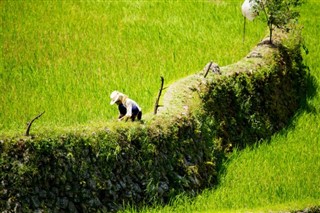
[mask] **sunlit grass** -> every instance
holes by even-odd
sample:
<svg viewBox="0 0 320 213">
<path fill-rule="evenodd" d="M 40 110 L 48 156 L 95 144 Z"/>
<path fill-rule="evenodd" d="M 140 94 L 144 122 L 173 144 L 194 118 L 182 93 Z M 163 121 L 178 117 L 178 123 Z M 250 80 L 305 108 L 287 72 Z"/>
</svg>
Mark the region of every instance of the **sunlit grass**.
<svg viewBox="0 0 320 213">
<path fill-rule="evenodd" d="M 116 114 L 116 108 L 109 106 L 109 93 L 115 89 L 123 91 L 139 102 L 145 112 L 151 110 L 159 84 L 159 76 L 163 75 L 168 83 L 202 69 L 208 61 L 213 60 L 221 65 L 229 64 L 242 58 L 265 34 L 265 26 L 257 21 L 247 24 L 246 43 L 242 44 L 242 18 L 239 12 L 241 1 L 214 4 L 215 1 L 187 2 L 148 2 L 144 1 L 124 2 L 99 2 L 101 3 L 58 1 L 3 1 L 0 3 L 2 20 L 1 36 L 0 99 L 0 135 L 10 131 L 20 131 L 25 128 L 25 123 L 40 112 L 47 111 L 39 122 L 46 128 L 61 126 L 96 125 L 109 120 Z M 320 96 L 317 92 L 313 97 L 308 98 L 308 107 L 295 117 L 289 127 L 258 147 L 234 153 L 230 161 L 226 162 L 226 169 L 220 176 L 221 181 L 216 189 L 208 190 L 195 198 L 179 197 L 172 201 L 172 206 L 147 208 L 141 212 L 228 212 L 263 211 L 300 208 L 312 205 L 319 205 L 320 195 L 320 137 L 319 122 Z M 319 18 L 320 4 L 315 0 L 309 2 L 303 7 L 301 21 L 305 25 L 304 36 L 309 52 L 305 59 L 318 86 L 320 85 L 319 55 L 320 51 L 318 41 L 320 34 Z"/>
<path fill-rule="evenodd" d="M 189 198 L 183 195 L 170 202 L 172 203 L 164 207 L 158 206 L 153 208 L 147 207 L 139 211 L 132 209 L 127 209 L 126 212 L 204 212 L 208 213 L 213 212 L 277 212 L 303 209 L 313 206 L 320 206 L 320 130 L 319 126 L 320 122 L 320 96 L 317 89 L 315 92 L 314 84 L 310 82 L 307 102 L 307 106 L 304 106 L 296 115 L 289 126 L 275 135 L 270 140 L 262 142 L 261 145 L 234 152 L 230 158 L 225 164 L 225 170 L 220 172 L 220 184 L 214 189 L 206 190 L 195 198 Z M 320 18 L 316 11 L 320 11 L 320 3 L 317 1 L 310 1 L 302 7 L 300 21 L 304 26 L 303 36 L 309 51 L 309 55 L 304 55 L 305 62 L 310 68 L 310 72 L 314 79 L 316 86 L 320 87 L 320 65 L 319 58 L 320 48 L 318 44 L 318 39 L 320 36 Z"/>
<path fill-rule="evenodd" d="M 22 132 L 25 128 L 25 123 L 41 112 L 47 111 L 36 123 L 45 128 L 84 125 L 105 122 L 115 117 L 117 110 L 109 105 L 109 95 L 114 89 L 126 93 L 140 104 L 144 112 L 151 112 L 160 83 L 160 76 L 164 76 L 166 84 L 201 70 L 208 61 L 213 60 L 222 66 L 236 61 L 245 56 L 248 52 L 265 34 L 265 27 L 255 22 L 248 25 L 246 42 L 242 44 L 242 17 L 239 11 L 240 1 L 227 1 L 223 2 L 207 1 L 168 2 L 154 1 L 113 1 L 91 2 L 67 1 L 2 1 L 1 5 L 2 27 L 2 55 L 0 77 L 0 135 L 10 132 Z"/>
</svg>

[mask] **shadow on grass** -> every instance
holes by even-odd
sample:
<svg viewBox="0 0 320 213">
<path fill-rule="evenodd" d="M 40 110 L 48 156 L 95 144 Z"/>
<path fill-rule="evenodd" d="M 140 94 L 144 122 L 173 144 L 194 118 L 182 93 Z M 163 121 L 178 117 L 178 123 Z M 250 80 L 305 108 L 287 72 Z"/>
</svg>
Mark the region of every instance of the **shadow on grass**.
<svg viewBox="0 0 320 213">
<path fill-rule="evenodd" d="M 222 177 L 226 174 L 226 170 L 230 162 L 237 156 L 237 152 L 242 150 L 245 148 L 254 149 L 260 146 L 261 144 L 270 143 L 271 139 L 274 134 L 278 134 L 284 136 L 288 134 L 288 132 L 293 131 L 296 127 L 296 122 L 297 118 L 301 116 L 303 113 L 314 114 L 318 114 L 316 107 L 309 102 L 316 96 L 319 86 L 317 80 L 314 76 L 310 74 L 310 71 L 308 67 L 306 67 L 307 72 L 305 80 L 306 84 L 305 91 L 304 89 L 304 94 L 301 95 L 299 107 L 293 115 L 288 121 L 284 127 L 277 131 L 267 137 L 253 143 L 248 144 L 246 147 L 242 148 L 237 147 L 233 150 L 229 152 L 222 150 L 217 154 L 217 169 L 218 173 L 217 182 L 217 187 L 221 182 Z"/>
</svg>

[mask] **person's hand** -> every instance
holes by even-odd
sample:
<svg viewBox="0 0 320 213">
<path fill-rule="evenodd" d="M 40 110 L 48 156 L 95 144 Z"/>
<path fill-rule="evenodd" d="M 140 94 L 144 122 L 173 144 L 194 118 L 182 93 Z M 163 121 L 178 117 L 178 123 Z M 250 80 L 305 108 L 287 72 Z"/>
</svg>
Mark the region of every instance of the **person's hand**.
<svg viewBox="0 0 320 213">
<path fill-rule="evenodd" d="M 119 117 L 118 121 L 126 121 L 127 120 L 127 116 L 124 116 L 120 118 Z"/>
<path fill-rule="evenodd" d="M 125 121 L 125 122 L 130 118 L 128 116 L 124 116 L 119 119 L 117 120 L 121 121 Z"/>
</svg>

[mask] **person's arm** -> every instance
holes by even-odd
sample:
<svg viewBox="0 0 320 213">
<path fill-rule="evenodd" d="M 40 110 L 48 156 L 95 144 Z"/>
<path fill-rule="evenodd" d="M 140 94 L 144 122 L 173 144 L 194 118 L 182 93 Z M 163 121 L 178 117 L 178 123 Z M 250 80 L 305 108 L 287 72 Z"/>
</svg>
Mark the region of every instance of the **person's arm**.
<svg viewBox="0 0 320 213">
<path fill-rule="evenodd" d="M 119 119 L 122 120 L 127 121 L 132 115 L 132 108 L 133 104 L 131 100 L 129 99 L 128 98 L 125 104 L 126 108 L 126 111 L 127 109 L 126 115 Z"/>
<path fill-rule="evenodd" d="M 118 120 L 122 120 L 120 119 L 125 116 L 126 112 L 126 108 L 125 107 L 121 102 L 118 106 L 119 113 Z"/>
</svg>

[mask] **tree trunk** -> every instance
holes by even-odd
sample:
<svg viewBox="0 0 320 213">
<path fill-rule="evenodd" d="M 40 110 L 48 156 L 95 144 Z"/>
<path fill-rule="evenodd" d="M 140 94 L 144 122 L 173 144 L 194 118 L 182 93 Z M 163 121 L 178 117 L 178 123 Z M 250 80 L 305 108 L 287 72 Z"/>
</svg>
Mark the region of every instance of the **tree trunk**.
<svg viewBox="0 0 320 213">
<path fill-rule="evenodd" d="M 270 44 L 272 44 L 272 32 L 273 34 L 272 30 L 273 32 L 272 26 L 272 22 L 270 22 L 269 27 L 270 40 Z"/>
</svg>

